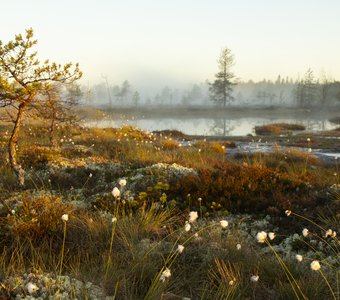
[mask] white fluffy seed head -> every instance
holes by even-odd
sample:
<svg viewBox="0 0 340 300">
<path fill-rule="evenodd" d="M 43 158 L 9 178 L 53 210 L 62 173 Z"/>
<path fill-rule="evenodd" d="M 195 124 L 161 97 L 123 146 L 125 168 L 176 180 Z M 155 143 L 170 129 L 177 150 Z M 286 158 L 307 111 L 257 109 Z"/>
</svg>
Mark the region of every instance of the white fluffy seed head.
<svg viewBox="0 0 340 300">
<path fill-rule="evenodd" d="M 182 245 L 178 245 L 177 251 L 180 253 L 182 253 L 183 252 L 185 247 Z"/>
<path fill-rule="evenodd" d="M 121 194 L 120 191 L 117 187 L 114 187 L 113 191 L 112 189 L 112 195 L 116 198 L 120 197 Z"/>
<path fill-rule="evenodd" d="M 333 233 L 332 229 L 328 229 L 325 234 L 325 237 L 332 236 L 333 234 Z"/>
<path fill-rule="evenodd" d="M 308 236 L 309 232 L 310 231 L 306 228 L 305 227 L 302 231 L 303 236 L 306 237 Z"/>
<path fill-rule="evenodd" d="M 303 260 L 303 256 L 298 254 L 295 255 L 297 256 L 295 256 L 298 261 L 301 262 Z"/>
<path fill-rule="evenodd" d="M 252 275 L 250 279 L 252 283 L 253 282 L 257 282 L 259 280 L 259 276 L 257 275 Z"/>
<path fill-rule="evenodd" d="M 226 228 L 228 225 L 228 221 L 224 220 L 222 220 L 221 219 L 220 224 L 222 228 Z"/>
<path fill-rule="evenodd" d="M 62 220 L 62 221 L 66 222 L 70 219 L 69 218 L 68 214 L 63 214 L 61 218 Z"/>
<path fill-rule="evenodd" d="M 191 227 L 192 226 L 188 223 L 186 223 L 185 226 L 185 230 L 186 232 L 190 231 Z"/>
<path fill-rule="evenodd" d="M 264 243 L 267 237 L 267 233 L 263 231 L 259 232 L 258 232 L 256 237 L 258 242 L 260 243 Z"/>
<path fill-rule="evenodd" d="M 119 184 L 121 187 L 125 186 L 127 182 L 126 179 L 120 179 Z"/>
<path fill-rule="evenodd" d="M 268 235 L 269 239 L 272 240 L 275 238 L 275 233 L 274 232 L 270 232 Z"/>
<path fill-rule="evenodd" d="M 197 211 L 191 211 L 189 214 L 189 222 L 191 223 L 195 222 L 198 217 L 198 215 Z"/>
<path fill-rule="evenodd" d="M 240 245 L 242 244 L 237 244 L 236 246 L 237 250 L 240 250 L 242 246 Z"/>
<path fill-rule="evenodd" d="M 164 282 L 167 278 L 171 277 L 171 272 L 169 268 L 166 268 L 162 273 L 160 277 L 160 281 Z"/>
<path fill-rule="evenodd" d="M 31 294 L 37 291 L 38 290 L 39 290 L 38 286 L 30 282 L 26 285 L 26 288 L 29 294 Z"/>
<path fill-rule="evenodd" d="M 316 260 L 312 261 L 312 262 L 310 266 L 312 270 L 316 271 L 320 270 L 321 267 L 319 261 Z"/>
<path fill-rule="evenodd" d="M 290 216 L 292 212 L 290 211 L 292 210 L 286 210 L 285 213 L 287 216 Z"/>
</svg>

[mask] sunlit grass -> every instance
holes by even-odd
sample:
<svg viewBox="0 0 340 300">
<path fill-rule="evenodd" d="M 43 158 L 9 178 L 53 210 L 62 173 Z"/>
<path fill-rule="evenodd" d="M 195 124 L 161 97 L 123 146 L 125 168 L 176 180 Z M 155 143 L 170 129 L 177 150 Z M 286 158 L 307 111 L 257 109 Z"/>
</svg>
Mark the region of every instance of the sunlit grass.
<svg viewBox="0 0 340 300">
<path fill-rule="evenodd" d="M 45 133 L 35 124 L 25 128 L 19 158 L 30 175 L 25 191 L 16 187 L 15 178 L 6 164 L 0 166 L 0 198 L 2 205 L 0 217 L 1 241 L 0 245 L 1 283 L 0 295 L 7 297 L 21 286 L 20 277 L 23 273 L 50 273 L 57 279 L 64 275 L 93 283 L 103 288 L 107 295 L 114 295 L 118 299 L 177 299 L 181 298 L 228 299 L 295 299 L 321 299 L 325 296 L 336 299 L 339 293 L 339 275 L 334 271 L 337 266 L 328 261 L 328 257 L 338 257 L 339 247 L 336 236 L 324 238 L 325 231 L 332 228 L 332 233 L 339 230 L 339 218 L 335 213 L 339 198 L 338 192 L 330 190 L 330 186 L 338 184 L 338 165 L 326 166 L 310 153 L 304 151 L 276 149 L 274 153 L 241 155 L 233 159 L 226 159 L 229 143 L 202 140 L 195 142 L 179 140 L 170 135 L 148 133 L 132 127 L 123 127 L 119 129 L 100 129 L 60 128 L 57 147 L 51 147 Z M 250 218 L 265 217 L 264 213 L 272 214 L 273 225 L 278 227 L 277 238 L 262 246 L 257 244 L 251 228 L 242 227 Z M 138 170 L 160 162 L 192 168 L 195 172 L 177 177 L 150 169 L 144 180 L 133 182 L 133 200 L 124 194 L 130 184 L 129 177 L 139 176 Z M 296 226 L 304 227 L 312 219 L 309 232 L 317 244 L 302 235 L 293 251 L 304 251 L 310 256 L 297 263 L 296 257 L 277 248 L 282 239 L 294 234 Z M 312 257 L 320 261 L 322 272 L 310 270 Z M 198 221 L 186 224 L 189 211 L 198 211 Z M 237 223 L 233 223 L 233 213 L 252 213 Z M 6 136 L 0 136 L 0 152 L 6 154 Z M 288 222 L 282 219 L 284 208 L 293 211 Z M 114 197 L 111 192 L 114 186 L 120 189 L 121 197 Z M 125 177 L 128 182 L 127 187 L 119 186 L 119 179 Z M 229 219 L 229 227 L 221 228 L 220 220 Z M 20 278 L 14 283 L 5 280 L 13 277 Z M 66 213 L 69 217 L 68 222 L 61 220 Z M 105 169 L 106 165 L 118 167 L 112 170 Z M 52 294 L 58 291 L 50 286 Z M 77 207 L 80 202 L 87 205 Z M 294 214 L 300 218 L 292 220 Z"/>
</svg>

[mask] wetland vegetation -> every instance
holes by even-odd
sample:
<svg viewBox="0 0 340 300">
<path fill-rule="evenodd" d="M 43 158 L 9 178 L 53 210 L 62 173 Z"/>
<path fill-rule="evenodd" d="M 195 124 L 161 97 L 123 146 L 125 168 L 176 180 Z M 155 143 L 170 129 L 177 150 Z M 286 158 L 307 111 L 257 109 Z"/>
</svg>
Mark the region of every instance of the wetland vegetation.
<svg viewBox="0 0 340 300">
<path fill-rule="evenodd" d="M 215 106 L 189 106 L 191 98 L 200 99 L 197 89 L 183 99 L 185 106 L 161 106 L 157 112 L 163 119 L 175 110 L 182 117 L 211 114 L 216 119 L 210 135 L 203 132 L 189 133 L 179 124 L 174 128 L 142 129 L 131 125 L 105 126 L 96 123 L 124 118 L 139 119 L 133 113 L 155 115 L 151 105 L 140 110 L 140 96 L 137 91 L 129 99 L 129 84 L 126 80 L 116 91 L 116 100 L 122 102 L 120 107 L 113 107 L 109 84 L 105 77 L 109 105 L 100 108 L 96 105 L 77 106 L 84 103 L 82 88 L 74 83 L 83 76 L 78 65 L 40 62 L 32 48 L 36 45 L 31 28 L 23 35 L 18 35 L 6 44 L 0 44 L 0 299 L 245 299 L 339 299 L 339 262 L 340 196 L 338 102 L 340 84 L 334 80 L 316 81 L 311 70 L 295 83 L 281 78 L 274 85 L 294 92 L 293 100 L 276 110 L 272 106 L 278 97 L 261 89 L 255 98 L 264 100 L 265 106 L 241 107 L 233 106 L 236 77 L 231 71 L 233 56 L 229 48 L 223 48 L 218 60 L 218 73 L 206 87 Z M 319 120 L 317 115 L 321 114 L 322 130 L 315 131 L 303 124 L 283 121 L 279 118 L 255 126 L 246 121 L 252 131 L 236 136 L 230 134 L 227 111 L 244 117 L 256 111 L 272 114 L 298 110 L 303 114 L 311 114 L 311 120 Z M 273 89 L 272 83 L 262 82 L 258 86 Z M 279 105 L 286 99 L 281 89 Z M 164 94 L 172 98 L 169 88 Z"/>
<path fill-rule="evenodd" d="M 147 132 L 132 127 L 110 128 L 86 128 L 78 126 L 58 125 L 55 134 L 56 145 L 50 143 L 48 125 L 42 121 L 27 119 L 23 125 L 18 146 L 18 159 L 26 171 L 25 187 L 19 187 L 13 173 L 5 163 L 1 165 L 0 179 L 1 197 L 1 271 L 2 281 L 1 296 L 6 297 L 66 297 L 98 299 L 187 299 L 242 299 L 255 297 L 259 299 L 327 299 L 338 293 L 339 245 L 336 233 L 339 229 L 339 209 L 340 193 L 338 160 L 323 161 L 308 150 L 318 144 L 322 135 L 307 133 L 284 139 L 278 136 L 270 136 L 277 146 L 273 152 L 241 153 L 229 158 L 227 154 L 242 142 L 257 144 L 261 136 L 228 139 L 197 138 L 177 132 Z M 10 126 L 1 124 L 1 154 L 5 158 Z M 272 234 L 259 243 L 257 234 L 263 231 Z M 299 150 L 280 146 L 287 143 L 304 147 Z M 312 261 L 318 261 L 322 269 L 311 270 Z M 29 282 L 40 289 L 29 294 L 28 286 Z M 333 139 L 333 148 L 337 147 L 337 141 Z"/>
</svg>

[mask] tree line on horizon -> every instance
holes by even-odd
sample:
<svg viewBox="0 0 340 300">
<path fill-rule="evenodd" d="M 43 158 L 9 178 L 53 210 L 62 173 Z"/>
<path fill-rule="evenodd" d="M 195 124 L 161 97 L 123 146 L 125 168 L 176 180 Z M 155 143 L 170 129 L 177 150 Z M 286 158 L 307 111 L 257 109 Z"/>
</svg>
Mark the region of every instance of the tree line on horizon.
<svg viewBox="0 0 340 300">
<path fill-rule="evenodd" d="M 255 82 L 251 80 L 246 81 L 241 81 L 234 77 L 230 78 L 231 84 L 226 88 L 225 101 L 224 100 L 223 86 L 216 80 L 212 82 L 207 81 L 190 85 L 186 88 L 174 88 L 167 86 L 160 88 L 158 92 L 151 93 L 143 91 L 139 91 L 127 80 L 123 81 L 120 85 L 111 85 L 107 82 L 103 82 L 87 88 L 83 87 L 83 92 L 85 96 L 83 102 L 89 105 L 101 105 L 109 107 L 132 106 L 208 106 L 218 105 L 227 107 L 232 106 L 282 106 L 306 108 L 326 108 L 340 105 L 340 82 L 329 77 L 323 74 L 318 79 L 312 70 L 308 69 L 303 77 L 296 79 L 279 75 L 275 81 L 265 79 Z M 223 77 L 223 73 L 217 76 Z"/>
</svg>

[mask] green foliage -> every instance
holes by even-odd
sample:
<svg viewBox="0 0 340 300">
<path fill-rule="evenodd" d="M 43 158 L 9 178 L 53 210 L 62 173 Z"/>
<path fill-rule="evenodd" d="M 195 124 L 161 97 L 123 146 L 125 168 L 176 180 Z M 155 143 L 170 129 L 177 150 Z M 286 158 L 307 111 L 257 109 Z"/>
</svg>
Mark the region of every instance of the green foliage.
<svg viewBox="0 0 340 300">
<path fill-rule="evenodd" d="M 37 52 L 32 52 L 32 48 L 37 44 L 37 40 L 33 39 L 33 29 L 27 29 L 25 36 L 20 34 L 15 36 L 14 41 L 10 41 L 6 44 L 0 43 L 0 105 L 5 106 L 11 103 L 22 103 L 26 105 L 38 99 L 42 96 L 44 91 L 48 90 L 52 82 L 60 82 L 73 81 L 79 79 L 82 75 L 77 63 L 73 70 L 71 62 L 63 66 L 55 63 L 50 63 L 48 59 L 41 63 L 37 58 Z"/>
<path fill-rule="evenodd" d="M 233 80 L 235 76 L 229 69 L 234 65 L 234 58 L 229 48 L 223 48 L 221 51 L 220 56 L 218 60 L 218 64 L 219 72 L 215 76 L 216 79 L 211 83 L 209 88 L 210 94 L 210 99 L 214 102 L 222 105 L 225 107 L 227 103 L 233 100 L 232 91 L 235 84 Z"/>
<path fill-rule="evenodd" d="M 311 68 L 309 68 L 306 73 L 303 79 L 300 80 L 295 90 L 295 97 L 298 105 L 302 106 L 303 107 L 309 107 L 313 106 L 317 96 L 316 80 L 315 80 L 313 72 Z"/>
</svg>

